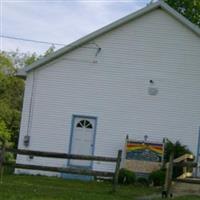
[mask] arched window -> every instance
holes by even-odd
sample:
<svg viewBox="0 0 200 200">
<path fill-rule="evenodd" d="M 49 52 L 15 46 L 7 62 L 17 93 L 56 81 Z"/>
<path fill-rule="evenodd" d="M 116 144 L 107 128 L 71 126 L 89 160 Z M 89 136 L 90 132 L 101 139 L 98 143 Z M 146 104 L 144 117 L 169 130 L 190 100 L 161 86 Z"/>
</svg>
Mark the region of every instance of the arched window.
<svg viewBox="0 0 200 200">
<path fill-rule="evenodd" d="M 78 128 L 87 128 L 92 129 L 93 127 L 91 123 L 87 120 L 82 120 L 78 122 L 76 126 Z"/>
</svg>

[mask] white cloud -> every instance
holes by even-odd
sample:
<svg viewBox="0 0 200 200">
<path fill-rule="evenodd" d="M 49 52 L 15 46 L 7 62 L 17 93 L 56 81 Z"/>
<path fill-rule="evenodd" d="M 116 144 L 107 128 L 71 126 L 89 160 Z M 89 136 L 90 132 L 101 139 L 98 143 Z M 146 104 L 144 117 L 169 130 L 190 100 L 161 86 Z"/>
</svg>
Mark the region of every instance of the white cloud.
<svg viewBox="0 0 200 200">
<path fill-rule="evenodd" d="M 101 27 L 110 23 L 146 5 L 149 0 L 123 0 L 114 1 L 110 0 L 104 1 L 100 0 L 92 1 L 94 0 L 80 1 L 56 1 L 52 0 L 46 1 L 30 1 L 32 0 L 21 1 L 3 0 L 3 20 L 3 29 L 1 34 L 18 37 L 61 43 L 67 44 Z M 49 46 L 40 44 L 36 44 L 11 40 L 7 39 L 3 39 L 3 43 L 1 49 L 6 50 L 14 50 L 17 48 L 23 51 L 37 52 L 40 53 L 44 52 Z"/>
</svg>

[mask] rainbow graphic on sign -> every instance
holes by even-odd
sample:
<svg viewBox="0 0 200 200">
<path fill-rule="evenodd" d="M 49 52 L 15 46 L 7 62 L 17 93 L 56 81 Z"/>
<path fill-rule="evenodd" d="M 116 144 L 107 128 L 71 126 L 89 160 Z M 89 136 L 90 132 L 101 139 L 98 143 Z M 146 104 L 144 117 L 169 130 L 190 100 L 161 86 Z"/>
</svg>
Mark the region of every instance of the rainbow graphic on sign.
<svg viewBox="0 0 200 200">
<path fill-rule="evenodd" d="M 139 160 L 157 162 L 161 162 L 163 157 L 164 147 L 163 143 L 158 143 L 139 141 L 127 141 L 126 150 L 126 159 L 129 160 Z"/>
</svg>

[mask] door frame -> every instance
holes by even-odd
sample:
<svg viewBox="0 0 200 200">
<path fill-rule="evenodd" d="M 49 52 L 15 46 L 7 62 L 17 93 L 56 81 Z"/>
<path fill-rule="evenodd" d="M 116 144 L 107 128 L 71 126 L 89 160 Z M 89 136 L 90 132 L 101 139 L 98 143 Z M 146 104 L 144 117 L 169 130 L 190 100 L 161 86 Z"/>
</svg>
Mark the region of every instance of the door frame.
<svg viewBox="0 0 200 200">
<path fill-rule="evenodd" d="M 94 133 L 92 142 L 93 142 L 92 150 L 92 154 L 91 154 L 93 157 L 95 149 L 96 137 L 97 121 L 97 117 L 93 116 L 83 115 L 74 114 L 72 115 L 71 126 L 70 137 L 69 144 L 69 148 L 68 152 L 69 154 L 71 153 L 72 145 L 73 138 L 74 132 L 74 124 L 75 118 L 79 117 L 82 118 L 86 118 L 95 120 L 94 125 Z M 67 166 L 74 167 L 82 167 L 92 169 L 93 165 L 93 161 L 92 160 L 90 166 L 82 166 L 78 165 L 80 166 L 72 165 L 70 163 L 70 159 L 68 159 Z"/>
</svg>

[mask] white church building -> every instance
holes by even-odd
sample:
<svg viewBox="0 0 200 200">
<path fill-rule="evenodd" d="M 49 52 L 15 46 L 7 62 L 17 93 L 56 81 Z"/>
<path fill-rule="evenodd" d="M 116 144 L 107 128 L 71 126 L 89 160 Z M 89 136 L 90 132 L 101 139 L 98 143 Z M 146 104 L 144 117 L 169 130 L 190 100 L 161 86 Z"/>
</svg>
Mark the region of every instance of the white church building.
<svg viewBox="0 0 200 200">
<path fill-rule="evenodd" d="M 144 8 L 94 32 L 41 59 L 20 71 L 18 75 L 26 78 L 26 84 L 18 148 L 22 149 L 87 155 L 110 156 L 116 156 L 118 149 L 124 149 L 126 134 L 131 138 L 141 140 L 147 135 L 149 140 L 162 141 L 166 137 L 173 141 L 179 141 L 190 149 L 196 156 L 199 146 L 198 142 L 200 121 L 200 29 L 163 2 L 159 1 L 151 4 Z M 18 155 L 17 163 L 66 167 L 74 166 L 90 168 L 101 171 L 114 171 L 115 164 L 99 162 L 43 158 Z M 40 172 L 44 174 L 62 176 L 62 174 L 47 172 Z M 18 170 L 19 173 L 26 170 Z"/>
</svg>

